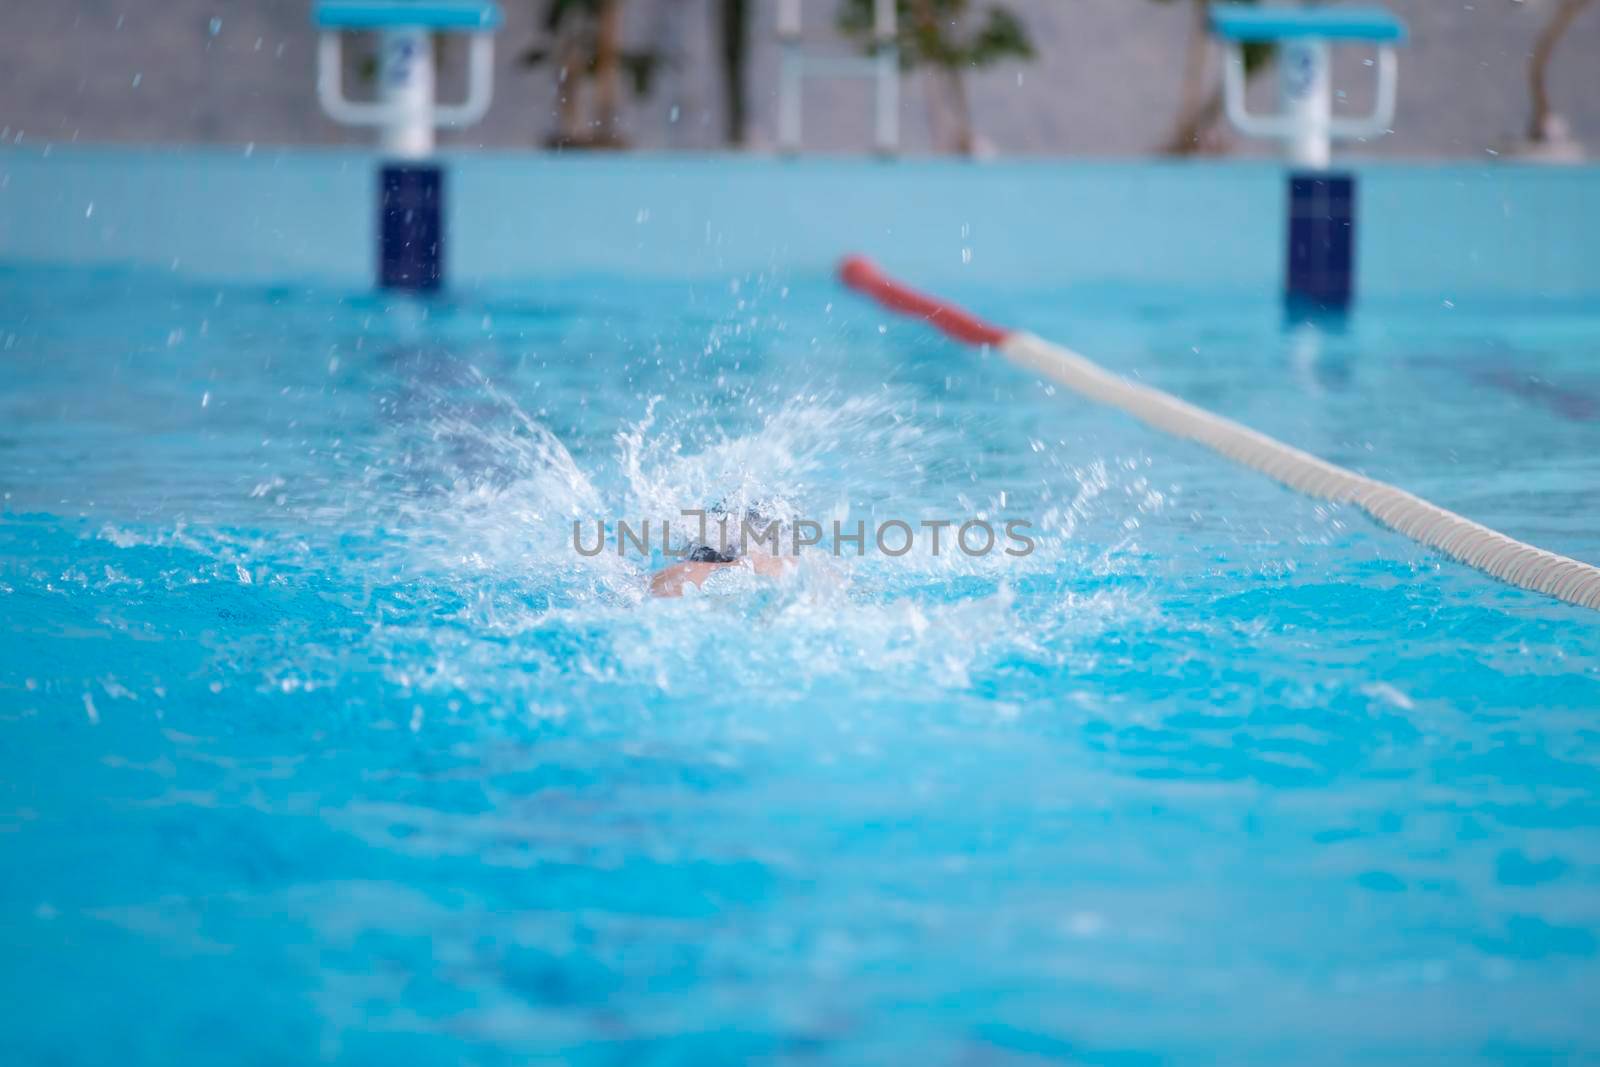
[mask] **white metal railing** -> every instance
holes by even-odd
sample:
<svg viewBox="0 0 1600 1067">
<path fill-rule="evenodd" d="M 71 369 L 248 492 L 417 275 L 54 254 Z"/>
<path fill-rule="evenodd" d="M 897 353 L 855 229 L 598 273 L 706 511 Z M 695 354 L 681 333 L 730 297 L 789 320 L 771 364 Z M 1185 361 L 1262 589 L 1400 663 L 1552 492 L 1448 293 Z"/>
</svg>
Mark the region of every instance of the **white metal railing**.
<svg viewBox="0 0 1600 1067">
<path fill-rule="evenodd" d="M 869 78 L 875 81 L 874 133 L 875 149 L 887 155 L 897 151 L 899 140 L 899 57 L 895 0 L 874 0 L 873 53 L 865 58 L 808 54 L 802 40 L 801 0 L 778 0 L 778 33 L 782 54 L 779 83 L 778 120 L 778 141 L 781 151 L 798 153 L 802 144 L 803 120 L 802 98 L 805 79 L 812 77 L 849 78 Z"/>
</svg>

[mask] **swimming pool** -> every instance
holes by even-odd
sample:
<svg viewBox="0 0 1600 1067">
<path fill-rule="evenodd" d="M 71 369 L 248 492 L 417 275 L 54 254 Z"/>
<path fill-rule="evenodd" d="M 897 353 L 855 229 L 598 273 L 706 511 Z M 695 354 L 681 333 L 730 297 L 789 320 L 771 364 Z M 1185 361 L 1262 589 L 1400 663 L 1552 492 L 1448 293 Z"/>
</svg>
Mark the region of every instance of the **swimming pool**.
<svg viewBox="0 0 1600 1067">
<path fill-rule="evenodd" d="M 1600 1057 L 1588 999 L 1599 975 L 1600 645 L 1590 613 L 1493 582 L 1339 508 L 1313 502 L 885 314 L 838 288 L 819 257 L 834 235 L 780 226 L 805 212 L 779 195 L 796 173 L 775 167 L 765 236 L 718 224 L 674 278 L 668 239 L 603 236 L 566 278 L 527 250 L 522 281 L 483 270 L 437 304 L 367 294 L 347 250 L 306 241 L 298 269 L 245 253 L 293 246 L 291 216 L 249 212 L 211 246 L 192 217 L 161 246 L 101 233 L 45 264 L 43 221 L 4 216 L 13 257 L 0 275 L 0 560 L 4 858 L 0 1046 L 9 1062 L 838 1062 L 1539 1062 Z M 929 263 L 973 307 L 1072 344 L 1110 366 L 1547 548 L 1594 561 L 1600 384 L 1590 364 L 1600 313 L 1588 252 L 1551 240 L 1517 264 L 1441 237 L 1442 284 L 1373 261 L 1367 303 L 1342 332 L 1287 329 L 1255 258 L 1179 244 L 1148 269 L 1121 243 L 1091 277 L 1077 248 L 1050 279 L 1030 270 L 1080 224 L 1103 236 L 1157 225 L 1082 202 L 1030 245 L 999 217 L 967 223 L 975 255 Z M 643 597 L 640 563 L 572 552 L 569 519 L 699 504 L 748 480 L 822 516 L 1028 515 L 1039 531 L 1033 556 L 848 559 L 848 586 L 815 580 L 669 603 Z M 641 184 L 616 232 L 679 213 L 677 246 L 698 235 L 692 207 Z M 466 217 L 457 226 L 463 261 L 513 237 Z M 1204 179 L 1250 200 L 1252 171 L 1221 168 Z M 65 171 L 39 215 L 85 191 Z M 990 177 L 934 168 L 945 192 Z M 957 226 L 911 243 L 962 246 Z"/>
</svg>

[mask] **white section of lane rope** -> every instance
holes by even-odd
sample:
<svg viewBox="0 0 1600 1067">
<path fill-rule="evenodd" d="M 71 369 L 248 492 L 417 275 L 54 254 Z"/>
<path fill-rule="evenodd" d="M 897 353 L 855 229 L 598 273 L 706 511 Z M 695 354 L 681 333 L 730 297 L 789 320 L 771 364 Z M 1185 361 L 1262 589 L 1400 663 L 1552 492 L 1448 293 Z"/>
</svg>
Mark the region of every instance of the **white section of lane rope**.
<svg viewBox="0 0 1600 1067">
<path fill-rule="evenodd" d="M 1025 332 L 1009 333 L 998 348 L 1009 360 L 1055 381 L 1088 398 L 1123 411 L 1157 429 L 1193 441 L 1312 497 L 1358 506 L 1383 525 L 1510 584 L 1600 611 L 1600 568 L 1516 540 L 1381 481 L 1359 475 L 1165 393 L 1113 374 L 1077 353 Z"/>
</svg>

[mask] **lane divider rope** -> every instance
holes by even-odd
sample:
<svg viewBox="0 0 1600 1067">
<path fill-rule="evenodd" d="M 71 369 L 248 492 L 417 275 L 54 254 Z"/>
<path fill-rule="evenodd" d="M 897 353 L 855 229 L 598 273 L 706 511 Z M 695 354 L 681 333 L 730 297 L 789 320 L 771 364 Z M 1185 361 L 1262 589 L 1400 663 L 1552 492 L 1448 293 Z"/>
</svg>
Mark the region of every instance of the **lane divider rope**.
<svg viewBox="0 0 1600 1067">
<path fill-rule="evenodd" d="M 1116 375 L 1075 352 L 1025 332 L 998 328 L 945 301 L 911 289 L 885 275 L 867 259 L 853 255 L 840 262 L 840 281 L 893 310 L 922 319 L 949 336 L 969 344 L 993 347 L 1014 363 L 1042 375 L 1090 399 L 1118 409 L 1161 431 L 1196 442 L 1311 497 L 1356 505 L 1381 524 L 1507 583 L 1600 611 L 1600 568 L 1529 545 L 1379 480 L 1360 475 L 1161 391 Z"/>
</svg>

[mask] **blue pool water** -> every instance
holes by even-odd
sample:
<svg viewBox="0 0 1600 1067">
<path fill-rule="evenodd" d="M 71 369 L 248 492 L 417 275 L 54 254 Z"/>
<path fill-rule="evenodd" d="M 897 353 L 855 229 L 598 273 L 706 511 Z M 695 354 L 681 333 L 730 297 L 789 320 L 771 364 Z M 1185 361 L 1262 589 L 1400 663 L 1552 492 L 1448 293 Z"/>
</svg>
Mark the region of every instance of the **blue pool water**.
<svg viewBox="0 0 1600 1067">
<path fill-rule="evenodd" d="M 1600 644 L 1592 614 L 1492 582 L 1341 509 L 1311 501 L 858 302 L 820 272 L 739 273 L 692 285 L 607 278 L 477 288 L 424 308 L 335 287 L 200 284 L 162 271 L 12 268 L 0 272 L 0 1062 L 29 1064 L 332 1063 L 1532 1063 L 1600 1061 L 1593 997 L 1600 978 Z M 970 286 L 954 295 L 1183 396 L 1548 548 L 1599 560 L 1600 304 L 1373 303 L 1343 332 L 1288 331 L 1268 302 L 1155 288 Z M 636 560 L 580 559 L 569 546 L 570 516 L 642 516 L 754 487 L 821 517 L 1029 516 L 1040 540 L 1030 558 L 869 557 L 734 595 L 651 601 Z"/>
</svg>

